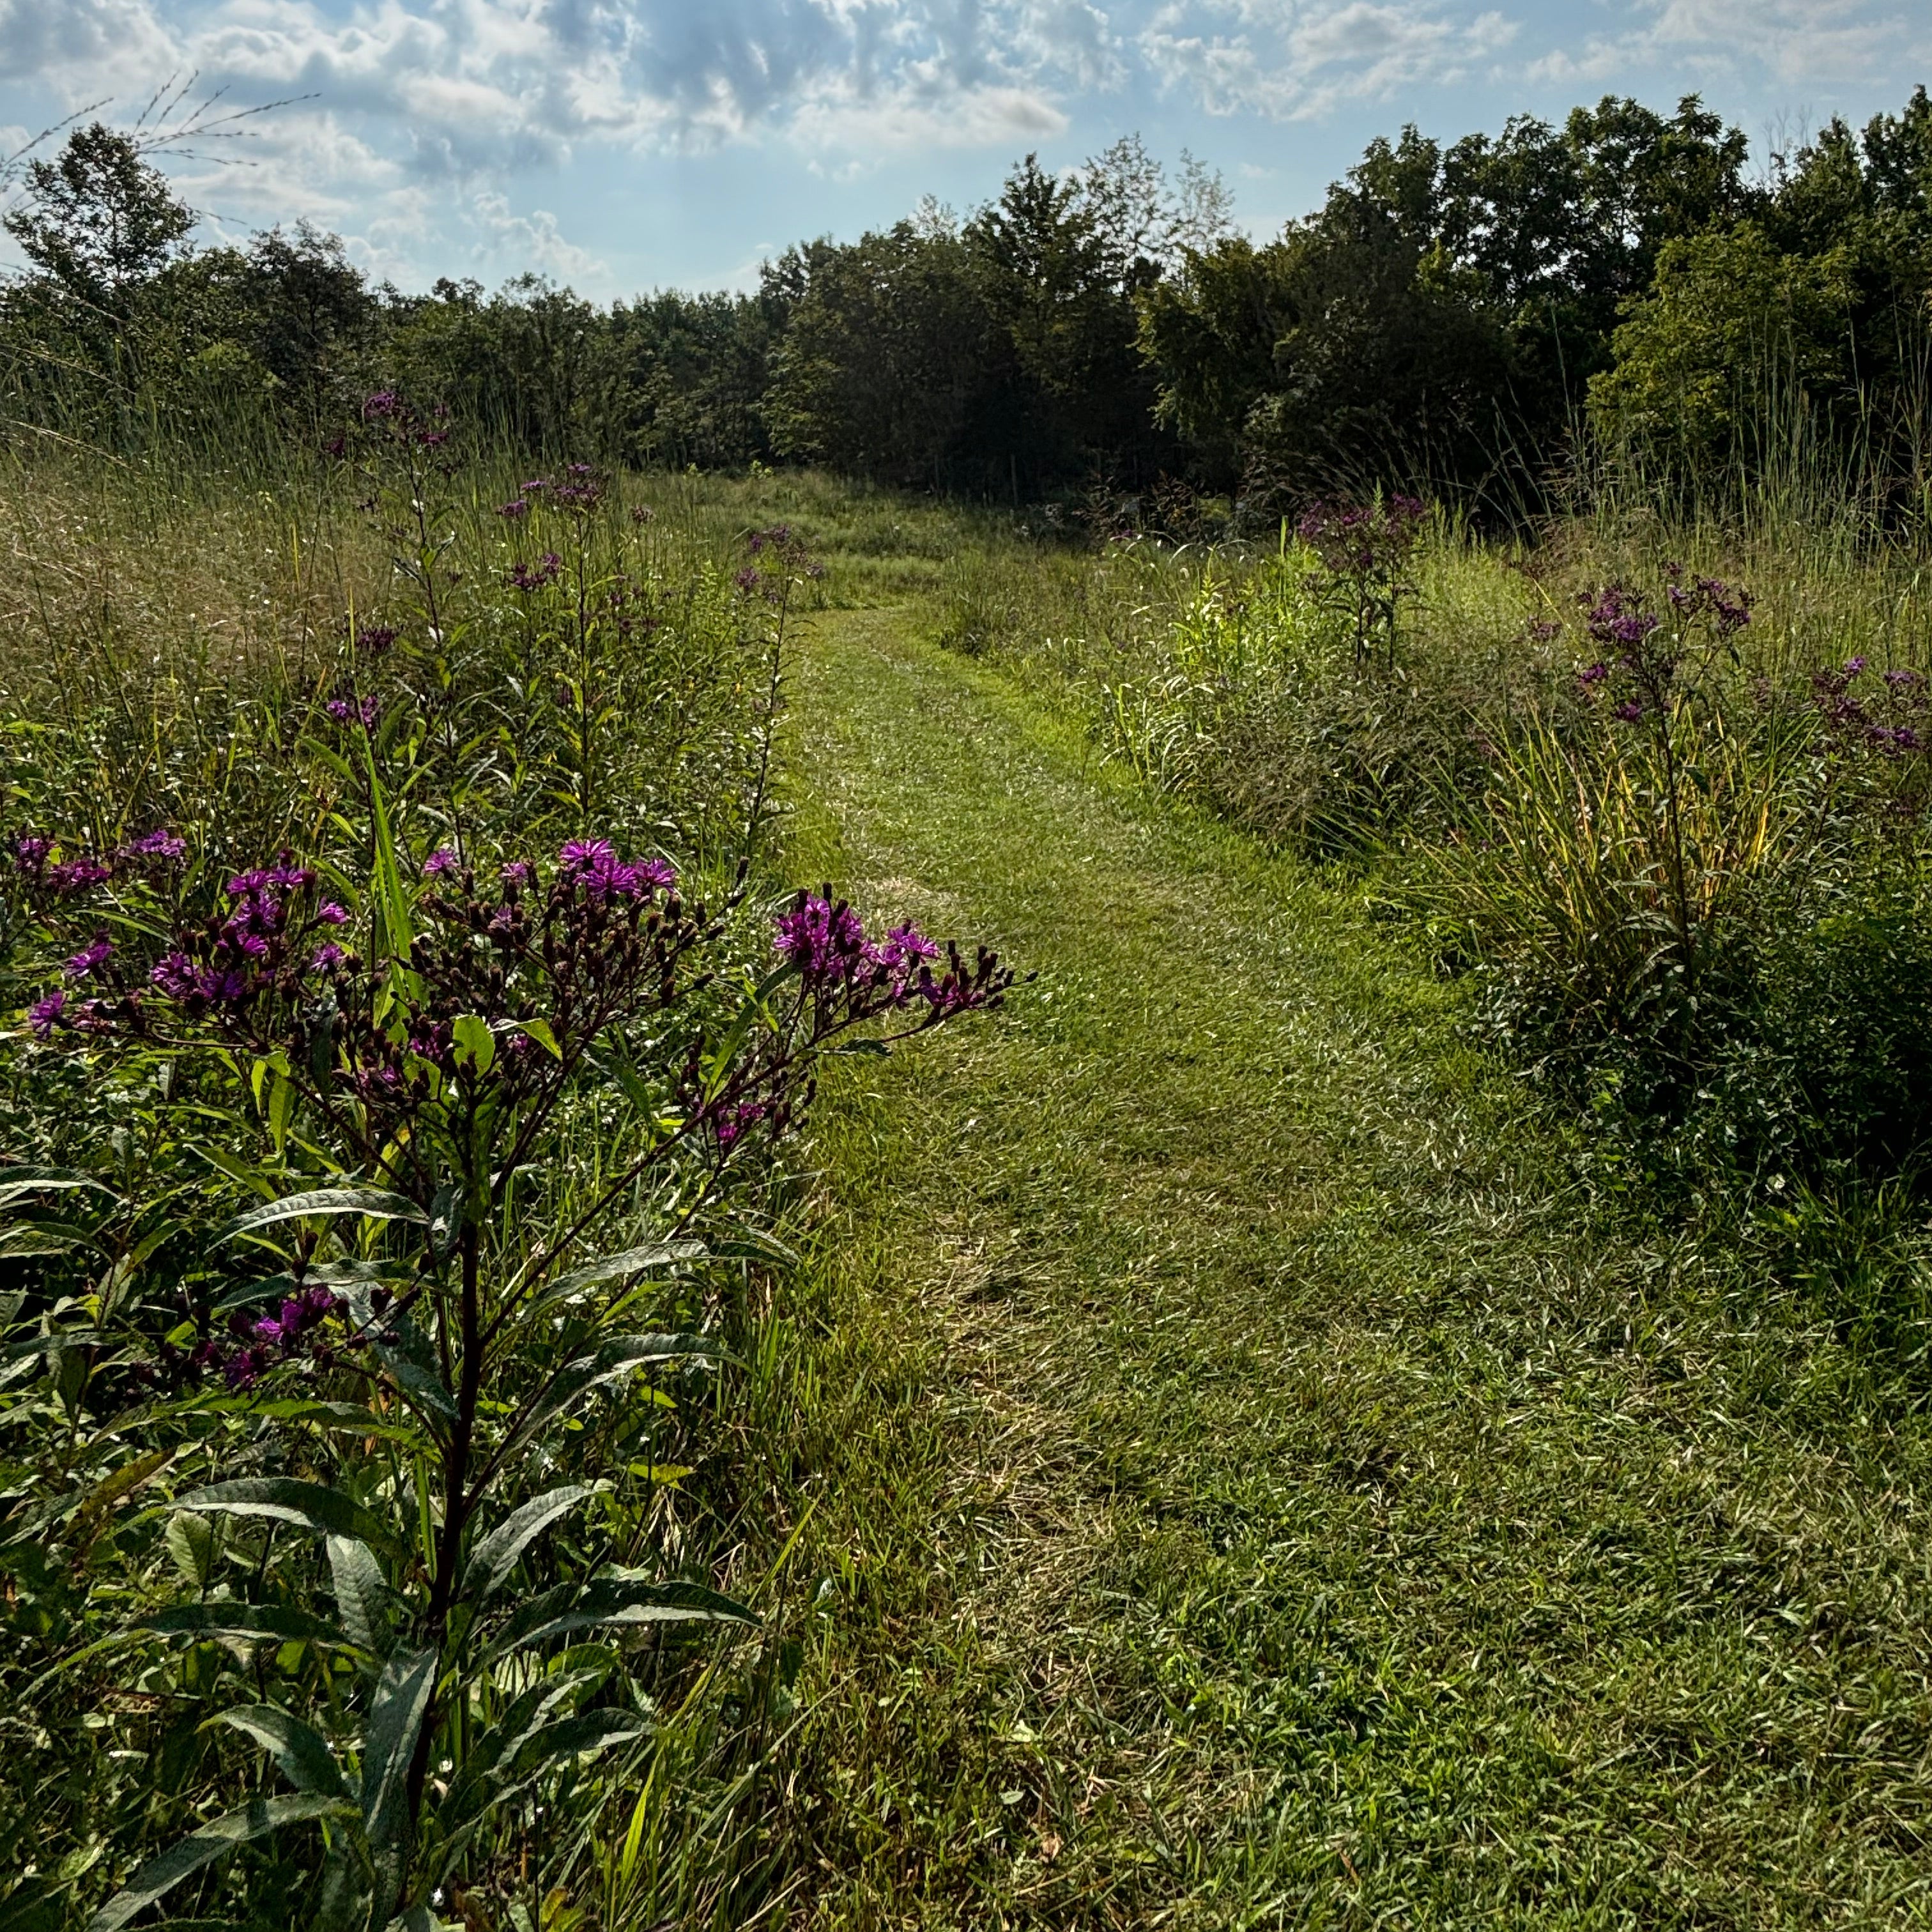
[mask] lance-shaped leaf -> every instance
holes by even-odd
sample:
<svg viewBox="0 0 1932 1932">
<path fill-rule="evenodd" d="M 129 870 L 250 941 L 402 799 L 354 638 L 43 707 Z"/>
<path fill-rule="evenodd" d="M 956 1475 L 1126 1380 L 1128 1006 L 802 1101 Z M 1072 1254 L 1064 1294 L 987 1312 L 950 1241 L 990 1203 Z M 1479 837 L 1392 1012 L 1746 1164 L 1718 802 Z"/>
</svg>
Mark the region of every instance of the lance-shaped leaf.
<svg viewBox="0 0 1932 1932">
<path fill-rule="evenodd" d="M 182 1880 L 236 1848 L 294 1824 L 330 1816 L 352 1816 L 352 1809 L 341 1799 L 314 1793 L 258 1800 L 211 1822 L 140 1867 L 127 1886 L 90 1920 L 89 1932 L 116 1932 Z"/>
<path fill-rule="evenodd" d="M 176 1498 L 173 1507 L 202 1513 L 234 1514 L 286 1522 L 317 1533 L 356 1537 L 378 1546 L 392 1546 L 396 1540 L 381 1522 L 340 1492 L 322 1485 L 284 1477 L 235 1480 L 208 1486 Z"/>
<path fill-rule="evenodd" d="M 373 1328 L 368 1332 L 374 1354 L 401 1390 L 413 1398 L 418 1406 L 449 1420 L 458 1413 L 455 1398 L 446 1386 L 428 1340 L 406 1314 L 394 1317 L 386 1328 Z"/>
<path fill-rule="evenodd" d="M 252 1738 L 271 1753 L 284 1775 L 298 1791 L 342 1798 L 349 1796 L 340 1768 L 325 1738 L 311 1726 L 285 1712 L 269 1706 L 238 1706 L 220 1713 L 219 1720 Z"/>
<path fill-rule="evenodd" d="M 506 1450 L 518 1445 L 592 1390 L 650 1364 L 693 1358 L 716 1360 L 724 1358 L 726 1351 L 713 1339 L 697 1334 L 659 1334 L 615 1336 L 606 1341 L 593 1354 L 576 1359 L 558 1370 L 542 1388 L 511 1433 Z"/>
<path fill-rule="evenodd" d="M 283 1642 L 307 1640 L 344 1648 L 354 1647 L 355 1640 L 344 1628 L 296 1606 L 218 1601 L 176 1605 L 154 1614 L 135 1628 L 160 1635 Z"/>
<path fill-rule="evenodd" d="M 97 1180 L 68 1170 L 40 1167 L 9 1166 L 0 1167 L 0 1208 L 10 1204 L 17 1199 L 44 1191 L 67 1191 L 85 1188 L 112 1196 L 112 1190 Z"/>
<path fill-rule="evenodd" d="M 566 1299 L 588 1287 L 604 1281 L 629 1276 L 645 1270 L 703 1258 L 707 1252 L 704 1244 L 694 1240 L 677 1240 L 644 1246 L 600 1258 L 558 1277 L 544 1298 L 547 1303 Z"/>
<path fill-rule="evenodd" d="M 534 1599 L 514 1615 L 490 1646 L 490 1654 L 498 1656 L 560 1636 L 592 1628 L 690 1622 L 757 1623 L 757 1616 L 748 1607 L 704 1586 L 683 1581 L 658 1582 L 620 1577 L 606 1577 L 558 1587 Z"/>
<path fill-rule="evenodd" d="M 604 1485 L 572 1484 L 556 1488 L 523 1504 L 473 1546 L 462 1581 L 462 1593 L 479 1603 L 485 1600 L 509 1577 L 526 1548 L 560 1517 Z"/>
<path fill-rule="evenodd" d="M 516 1751 L 508 1767 L 512 1782 L 520 1785 L 583 1754 L 598 1752 L 643 1735 L 650 1727 L 647 1719 L 634 1711 L 600 1709 L 580 1713 L 542 1726 Z"/>
<path fill-rule="evenodd" d="M 364 1832 L 371 1848 L 380 1855 L 397 1845 L 407 1820 L 407 1784 L 410 1768 L 436 1680 L 440 1656 L 435 1647 L 395 1653 L 386 1663 L 370 1707 L 362 1767 Z"/>
<path fill-rule="evenodd" d="M 389 1617 L 388 1589 L 379 1562 L 367 1544 L 358 1539 L 331 1534 L 325 1544 L 331 1570 L 332 1585 L 343 1626 L 356 1644 L 379 1657 L 386 1657 L 394 1643 Z"/>
<path fill-rule="evenodd" d="M 556 1676 L 545 1676 L 515 1698 L 495 1723 L 473 1738 L 460 1767 L 439 1806 L 436 1817 L 446 1841 L 472 1828 L 502 1797 L 512 1762 L 528 1742 L 556 1718 L 556 1713 L 605 1677 L 608 1671 L 595 1670 L 564 1672 Z"/>
<path fill-rule="evenodd" d="M 424 1210 L 402 1195 L 384 1190 L 364 1188 L 338 1188 L 314 1190 L 283 1198 L 243 1212 L 218 1232 L 217 1240 L 227 1240 L 290 1220 L 346 1214 L 424 1224 L 428 1219 Z"/>
</svg>

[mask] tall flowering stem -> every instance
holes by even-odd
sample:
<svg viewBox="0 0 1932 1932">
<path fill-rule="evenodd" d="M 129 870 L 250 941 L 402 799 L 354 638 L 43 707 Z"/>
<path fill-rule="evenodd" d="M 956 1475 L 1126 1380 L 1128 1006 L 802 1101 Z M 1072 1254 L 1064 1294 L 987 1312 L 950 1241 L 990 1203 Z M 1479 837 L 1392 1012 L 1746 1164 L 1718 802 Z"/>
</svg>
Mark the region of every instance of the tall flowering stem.
<svg viewBox="0 0 1932 1932">
<path fill-rule="evenodd" d="M 190 1350 L 160 1342 L 142 1372 L 181 1396 L 204 1380 L 227 1400 L 320 1364 L 364 1388 L 371 1432 L 394 1436 L 400 1414 L 434 1476 L 416 1556 L 388 1576 L 425 1685 L 392 1837 L 371 1850 L 375 1924 L 418 1906 L 467 1842 L 429 1786 L 437 1750 L 460 1756 L 472 1686 L 525 1628 L 490 1600 L 514 1558 L 498 1558 L 553 1454 L 543 1433 L 571 1402 L 634 1363 L 716 1353 L 708 1337 L 616 1334 L 625 1283 L 671 1239 L 688 1240 L 754 1153 L 794 1130 L 811 1100 L 818 1062 L 861 1040 L 881 1047 L 1001 1002 L 1013 976 L 988 951 L 968 958 L 906 924 L 872 935 L 848 904 L 807 893 L 775 915 L 762 966 L 734 966 L 727 941 L 746 913 L 744 880 L 716 910 L 686 901 L 670 863 L 592 836 L 569 840 L 550 859 L 505 862 L 486 879 L 448 846 L 416 863 L 406 909 L 373 910 L 388 887 L 348 892 L 286 852 L 224 880 L 193 916 L 168 916 L 165 874 L 178 856 L 164 836 L 108 861 L 71 856 L 31 831 L 12 841 L 11 870 L 46 944 L 48 986 L 28 1016 L 44 1048 L 154 1057 L 207 1072 L 252 1066 L 285 1094 L 284 1138 L 323 1155 L 328 1188 L 315 1172 L 238 1225 L 297 1229 L 266 1311 L 250 1306 Z M 632 1112 L 590 1197 L 571 1196 L 538 1238 L 522 1222 L 573 1106 L 617 1091 L 620 1069 Z M 590 1629 L 644 1605 L 656 1617 L 742 1618 L 749 1613 L 695 1585 L 661 1586 L 629 1576 L 560 1586 L 560 1629 Z M 585 1262 L 585 1244 L 674 1174 L 676 1208 L 656 1246 Z M 345 1246 L 342 1217 L 374 1215 L 387 1233 Z M 549 1369 L 566 1316 L 577 1359 Z"/>
<path fill-rule="evenodd" d="M 1391 673 L 1396 664 L 1397 622 L 1400 601 L 1417 593 L 1404 577 L 1426 512 L 1419 498 L 1396 494 L 1352 507 L 1316 503 L 1298 519 L 1297 536 L 1319 557 L 1322 568 L 1308 579 L 1308 588 L 1318 599 L 1345 616 L 1350 627 L 1357 668 L 1362 669 L 1380 652 Z"/>
<path fill-rule="evenodd" d="M 1734 653 L 1732 640 L 1750 622 L 1750 593 L 1712 577 L 1692 575 L 1673 562 L 1666 566 L 1661 598 L 1627 585 L 1612 584 L 1582 596 L 1583 631 L 1596 655 L 1577 673 L 1577 688 L 1586 702 L 1605 711 L 1613 730 L 1636 733 L 1648 747 L 1657 776 L 1654 798 L 1664 824 L 1668 907 L 1675 955 L 1687 991 L 1694 990 L 1700 962 L 1699 943 L 1704 922 L 1684 832 L 1683 789 L 1688 781 L 1679 745 L 1702 698 L 1701 676 L 1714 653 Z"/>
</svg>

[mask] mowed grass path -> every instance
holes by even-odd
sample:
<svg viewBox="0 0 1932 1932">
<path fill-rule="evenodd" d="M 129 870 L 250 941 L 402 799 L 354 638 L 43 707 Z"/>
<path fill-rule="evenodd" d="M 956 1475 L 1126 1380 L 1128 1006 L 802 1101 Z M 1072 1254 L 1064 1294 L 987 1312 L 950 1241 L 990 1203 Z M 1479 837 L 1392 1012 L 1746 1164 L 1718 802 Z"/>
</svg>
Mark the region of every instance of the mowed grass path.
<svg viewBox="0 0 1932 1932">
<path fill-rule="evenodd" d="M 1931 1920 L 1925 1426 L 1795 1304 L 1768 1304 L 1672 1255 L 1594 1235 L 1513 1084 L 1456 1040 L 1455 999 L 1342 894 L 1219 829 L 1166 812 L 1094 768 L 1073 735 L 998 675 L 914 642 L 901 616 L 874 610 L 819 619 L 792 692 L 796 866 L 846 886 L 865 910 L 990 941 L 1038 976 L 1000 1017 L 841 1069 L 815 1130 L 826 1216 L 799 1454 L 816 1510 L 790 1570 L 808 1632 L 788 1779 L 794 1921 L 831 1926 L 1901 1925 Z"/>
</svg>

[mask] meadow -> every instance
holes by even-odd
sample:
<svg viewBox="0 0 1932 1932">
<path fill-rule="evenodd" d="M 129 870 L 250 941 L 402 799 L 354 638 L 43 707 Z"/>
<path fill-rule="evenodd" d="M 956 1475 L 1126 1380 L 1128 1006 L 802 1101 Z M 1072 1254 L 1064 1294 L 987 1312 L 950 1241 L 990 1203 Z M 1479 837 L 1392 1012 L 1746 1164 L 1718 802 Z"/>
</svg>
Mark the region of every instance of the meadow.
<svg viewBox="0 0 1932 1932">
<path fill-rule="evenodd" d="M 1868 506 L 1762 491 L 1688 515 L 1616 497 L 1498 536 L 1434 505 L 1367 495 L 1264 528 L 972 508 L 798 472 L 726 477 L 537 466 L 383 396 L 339 452 L 98 457 L 38 440 L 2 476 L 4 884 L 5 1733 L 0 1814 L 20 1855 L 0 1925 L 662 1926 L 1904 1925 L 1925 1920 L 1927 1358 L 1925 779 L 1932 596 L 1921 548 Z"/>
</svg>

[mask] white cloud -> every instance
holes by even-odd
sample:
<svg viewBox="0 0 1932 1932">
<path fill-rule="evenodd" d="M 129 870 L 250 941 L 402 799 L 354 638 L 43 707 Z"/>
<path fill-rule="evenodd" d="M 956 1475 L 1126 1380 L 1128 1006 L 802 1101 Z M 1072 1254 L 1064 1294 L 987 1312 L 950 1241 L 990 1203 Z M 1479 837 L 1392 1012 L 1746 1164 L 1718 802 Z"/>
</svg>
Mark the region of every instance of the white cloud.
<svg viewBox="0 0 1932 1932">
<path fill-rule="evenodd" d="M 594 254 L 568 242 L 560 232 L 556 216 L 541 208 L 525 217 L 514 213 L 506 196 L 487 190 L 476 195 L 472 206 L 472 220 L 484 238 L 477 253 L 480 260 L 506 259 L 519 266 L 568 278 L 602 272 L 606 265 Z"/>
<path fill-rule="evenodd" d="M 1534 80 L 1598 83 L 1661 66 L 1696 86 L 1747 76 L 1766 76 L 1785 86 L 1872 81 L 1932 57 L 1932 17 L 1922 6 L 1874 9 L 1864 0 L 1640 0 L 1641 23 L 1622 33 L 1588 36 L 1576 46 L 1554 48 L 1531 62 L 1526 71 Z"/>
<path fill-rule="evenodd" d="M 1449 85 L 1466 78 L 1514 38 L 1516 24 L 1495 10 L 1460 17 L 1414 0 L 1344 0 L 1344 4 L 1306 4 L 1306 0 L 1173 0 L 1160 8 L 1138 38 L 1141 52 L 1150 68 L 1166 86 L 1190 92 L 1207 111 L 1220 115 L 1252 111 L 1284 120 L 1308 118 L 1328 112 L 1346 100 L 1384 99 L 1402 87 Z"/>
</svg>

